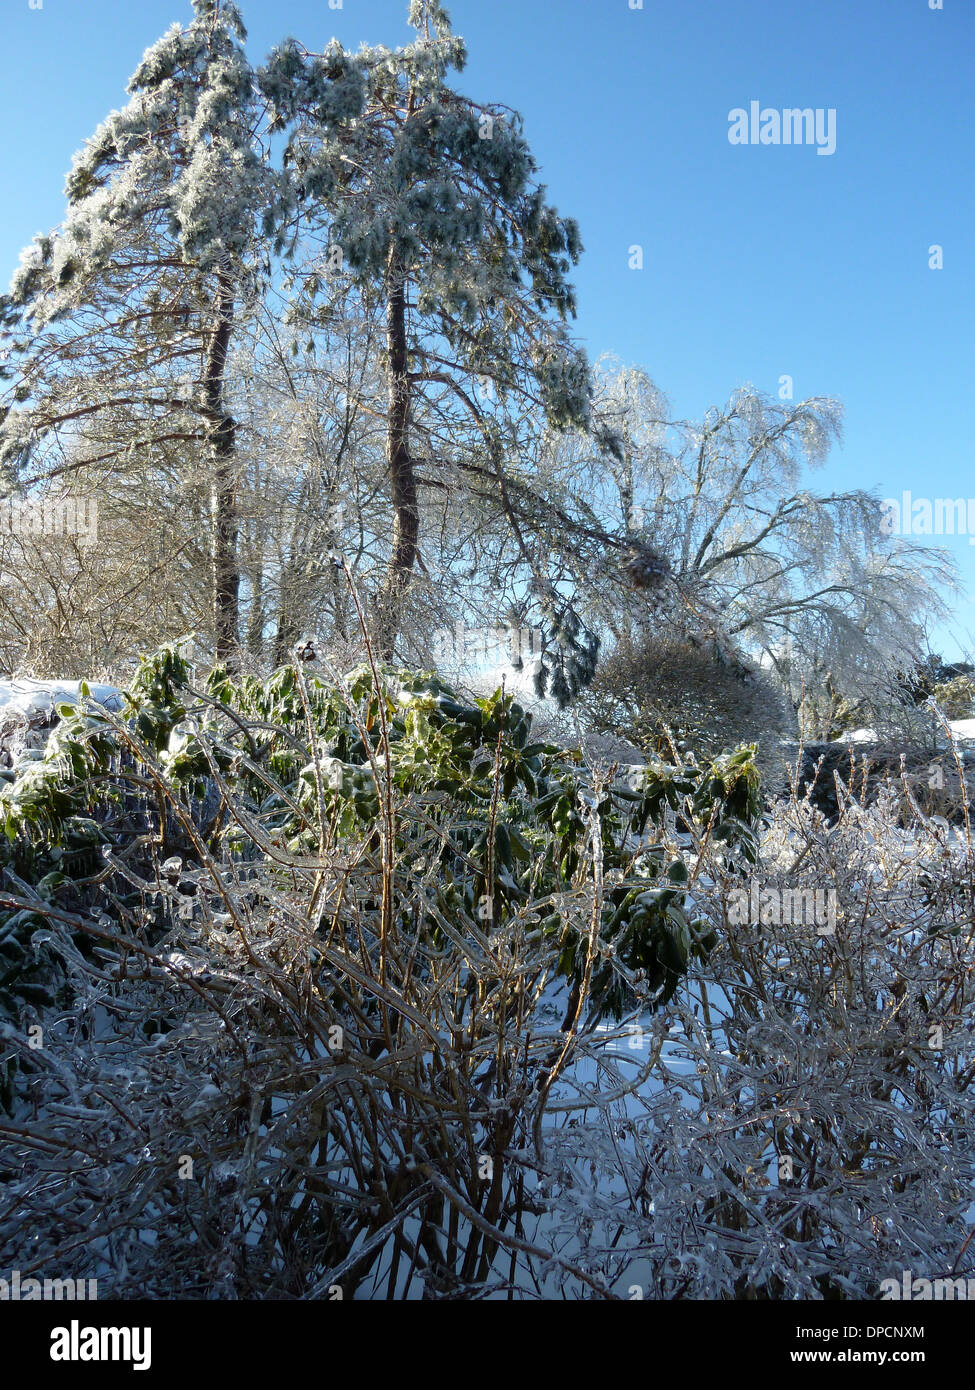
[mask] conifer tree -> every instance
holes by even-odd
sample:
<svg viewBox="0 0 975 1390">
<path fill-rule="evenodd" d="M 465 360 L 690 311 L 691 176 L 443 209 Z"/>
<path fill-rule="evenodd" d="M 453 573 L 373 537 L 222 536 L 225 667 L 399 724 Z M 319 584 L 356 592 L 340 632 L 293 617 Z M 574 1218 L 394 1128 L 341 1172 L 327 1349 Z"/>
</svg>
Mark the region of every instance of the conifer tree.
<svg viewBox="0 0 975 1390">
<path fill-rule="evenodd" d="M 491 484 L 526 555 L 532 545 L 508 500 L 504 478 L 513 440 L 505 408 L 513 401 L 559 429 L 587 426 L 591 385 L 584 355 L 573 345 L 564 326 L 576 306 L 567 274 L 581 252 L 578 228 L 548 204 L 518 116 L 502 107 L 477 104 L 447 86 L 447 72 L 464 68 L 466 51 L 438 0 L 411 0 L 409 18 L 419 37 L 404 48 L 369 47 L 351 56 L 336 42 L 314 55 L 290 39 L 276 50 L 258 79 L 272 110 L 271 125 L 289 131 L 285 162 L 294 171 L 302 210 L 328 242 L 315 270 L 299 280 L 305 299 L 327 306 L 331 293 L 346 294 L 351 279 L 368 309 L 385 318 L 386 458 L 393 522 L 387 573 L 374 599 L 380 651 L 392 658 L 401 619 L 401 607 L 419 551 L 421 503 L 417 463 L 433 464 L 438 487 L 449 467 Z M 470 442 L 433 458 L 424 415 L 454 420 L 454 439 Z M 593 654 L 585 642 L 572 642 L 569 653 Z M 568 634 L 573 624 L 553 621 L 553 626 Z"/>
<path fill-rule="evenodd" d="M 194 17 L 185 28 L 175 25 L 147 51 L 128 85 L 130 101 L 106 120 L 76 157 L 66 185 L 67 215 L 55 232 L 35 238 L 0 305 L 0 324 L 13 350 L 3 366 L 8 385 L 0 404 L 0 463 L 10 487 L 75 473 L 124 468 L 127 461 L 177 467 L 184 475 L 204 470 L 211 483 L 210 578 L 214 646 L 218 660 L 233 659 L 237 638 L 239 589 L 236 505 L 236 439 L 227 378 L 234 339 L 269 267 L 263 239 L 270 234 L 284 183 L 273 176 L 258 137 L 259 111 L 241 17 L 230 0 L 194 0 Z"/>
</svg>

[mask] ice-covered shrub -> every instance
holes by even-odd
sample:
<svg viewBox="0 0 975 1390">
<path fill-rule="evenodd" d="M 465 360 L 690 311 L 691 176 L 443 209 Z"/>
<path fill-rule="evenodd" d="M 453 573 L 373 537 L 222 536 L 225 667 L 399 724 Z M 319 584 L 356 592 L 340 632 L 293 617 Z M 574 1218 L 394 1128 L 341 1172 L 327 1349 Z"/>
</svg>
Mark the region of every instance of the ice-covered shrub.
<svg viewBox="0 0 975 1390">
<path fill-rule="evenodd" d="M 744 743 L 760 745 L 760 766 L 774 777 L 782 772 L 777 745 L 784 734 L 795 730 L 795 720 L 785 696 L 770 674 L 748 661 L 718 648 L 713 641 L 644 634 L 640 639 L 622 643 L 599 664 L 588 703 L 597 728 L 627 738 L 642 749 L 660 754 L 675 745 L 696 758 L 708 759 Z"/>
<path fill-rule="evenodd" d="M 975 795 L 975 749 L 957 739 L 945 714 L 937 708 L 927 716 L 934 720 L 938 737 L 888 742 L 868 741 L 807 744 L 797 750 L 796 767 L 799 789 L 832 823 L 837 817 L 843 797 L 851 792 L 863 804 L 870 804 L 884 791 L 895 796 L 903 823 L 911 823 L 920 815 L 939 815 L 957 825 L 964 824 L 968 806 Z"/>
<path fill-rule="evenodd" d="M 720 943 L 663 1014 L 608 1056 L 574 1099 L 589 1108 L 589 1124 L 557 1135 L 565 1211 L 588 1210 L 590 1248 L 603 1252 L 596 1265 L 609 1285 L 645 1298 L 881 1298 L 885 1279 L 975 1277 L 971 1234 L 975 996 L 971 973 L 975 914 L 975 856 L 970 836 L 920 814 L 912 830 L 900 825 L 897 797 L 888 789 L 867 807 L 847 793 L 833 829 L 809 803 L 794 798 L 778 807 L 750 883 L 715 875 L 699 900 Z M 615 1099 L 624 1079 L 651 1060 L 639 1093 Z M 808 913 L 809 893 L 822 893 L 825 912 Z"/>
<path fill-rule="evenodd" d="M 755 834 L 756 778 L 747 750 L 701 771 L 656 763 L 606 785 L 561 750 L 534 746 L 520 710 L 499 693 L 468 708 L 427 678 L 380 671 L 313 681 L 296 668 L 262 685 L 216 675 L 198 692 L 171 653 L 150 664 L 130 694 L 129 719 L 93 712 L 65 719 L 27 788 L 7 787 L 6 813 L 17 829 L 0 901 L 27 956 L 57 965 L 57 989 L 33 1000 L 9 988 L 3 1045 L 7 1114 L 0 1116 L 0 1239 L 24 1275 L 50 1270 L 99 1281 L 100 1296 L 538 1298 L 879 1298 L 885 1279 L 971 1277 L 973 1011 L 971 977 L 975 855 L 969 834 L 916 806 L 909 826 L 893 783 L 865 802 L 840 781 L 835 824 L 796 794 Z M 87 823 L 94 844 L 53 881 L 47 858 Z"/>
<path fill-rule="evenodd" d="M 103 1296 L 373 1296 L 488 1296 L 512 1281 L 529 1290 L 536 1270 L 560 1271 L 592 1294 L 609 1294 L 598 1276 L 545 1243 L 547 1149 L 558 1088 L 604 1015 L 662 1004 L 709 946 L 686 908 L 693 865 L 666 826 L 668 812 L 736 854 L 750 851 L 754 777 L 747 755 L 703 769 L 654 768 L 630 784 L 593 784 L 578 756 L 531 742 L 528 717 L 502 692 L 466 707 L 434 680 L 370 668 L 325 681 L 290 666 L 265 683 L 214 674 L 196 690 L 183 654 L 168 648 L 141 670 L 121 715 L 92 709 L 65 716 L 44 753 L 1 794 L 10 849 L 0 907 L 21 961 L 7 980 L 3 1052 L 8 1117 L 0 1120 L 0 1232 L 23 1274 L 47 1267 L 98 1280 Z M 47 967 L 33 996 L 24 996 L 24 968 L 39 960 Z"/>
</svg>

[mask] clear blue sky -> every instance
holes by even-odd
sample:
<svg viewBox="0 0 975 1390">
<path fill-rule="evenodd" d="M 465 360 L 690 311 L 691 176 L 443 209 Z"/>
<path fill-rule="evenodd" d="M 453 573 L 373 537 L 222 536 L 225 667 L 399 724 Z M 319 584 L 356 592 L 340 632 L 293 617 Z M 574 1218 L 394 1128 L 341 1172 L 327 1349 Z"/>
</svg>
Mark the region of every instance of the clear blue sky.
<svg viewBox="0 0 975 1390">
<path fill-rule="evenodd" d="M 579 334 L 593 357 L 607 350 L 648 369 L 682 417 L 699 415 L 746 380 L 775 393 L 783 373 L 794 377 L 796 396 L 836 394 L 847 406 L 846 442 L 818 477 L 817 487 L 877 489 L 882 496 L 975 497 L 972 415 L 975 379 L 975 2 L 944 0 L 940 11 L 920 0 L 731 0 L 612 0 L 447 0 L 455 29 L 467 39 L 471 59 L 459 85 L 477 99 L 505 102 L 521 111 L 553 202 L 580 222 L 586 252 L 578 270 Z M 6 136 L 0 147 L 0 281 L 6 281 L 24 244 L 61 218 L 63 179 L 73 153 L 109 110 L 123 104 L 125 83 L 146 46 L 190 9 L 189 0 L 42 0 L 0 0 L 0 104 Z M 289 32 L 314 49 L 334 35 L 348 45 L 407 40 L 406 0 L 347 0 L 336 10 L 324 0 L 242 0 L 254 58 Z M 836 153 L 822 157 L 813 146 L 731 146 L 728 113 L 755 100 L 765 107 L 836 108 Z M 950 631 L 935 634 L 946 654 L 975 648 L 975 548 L 965 535 L 944 540 L 961 563 L 965 595 Z M 944 269 L 928 269 L 928 247 L 943 245 Z M 643 247 L 644 270 L 628 269 L 628 247 Z"/>
</svg>

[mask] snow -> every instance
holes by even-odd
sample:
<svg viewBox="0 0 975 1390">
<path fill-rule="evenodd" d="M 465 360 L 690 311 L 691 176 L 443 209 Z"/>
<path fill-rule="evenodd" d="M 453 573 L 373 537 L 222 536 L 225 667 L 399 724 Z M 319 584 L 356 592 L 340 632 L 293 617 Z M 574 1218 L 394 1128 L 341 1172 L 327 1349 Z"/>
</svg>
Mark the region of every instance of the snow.
<svg viewBox="0 0 975 1390">
<path fill-rule="evenodd" d="M 61 680 L 39 680 L 28 678 L 0 680 L 0 717 L 5 723 L 12 715 L 32 722 L 51 719 L 60 704 L 78 705 L 84 699 L 80 689 L 82 682 Z M 121 710 L 123 703 L 121 692 L 112 685 L 93 684 L 88 686 L 92 700 L 110 710 Z"/>
<path fill-rule="evenodd" d="M 975 719 L 948 720 L 954 738 L 961 742 L 975 741 Z M 835 742 L 842 743 L 878 743 L 878 736 L 876 730 L 869 728 L 860 728 L 845 733 Z"/>
<path fill-rule="evenodd" d="M 124 698 L 116 687 L 104 684 L 87 685 L 90 695 L 88 702 L 80 691 L 83 682 L 66 680 L 41 680 L 26 677 L 0 679 L 0 762 L 11 766 L 24 757 L 37 757 L 45 745 L 51 729 L 56 722 L 59 706 L 96 704 L 115 712 L 122 711 Z"/>
</svg>

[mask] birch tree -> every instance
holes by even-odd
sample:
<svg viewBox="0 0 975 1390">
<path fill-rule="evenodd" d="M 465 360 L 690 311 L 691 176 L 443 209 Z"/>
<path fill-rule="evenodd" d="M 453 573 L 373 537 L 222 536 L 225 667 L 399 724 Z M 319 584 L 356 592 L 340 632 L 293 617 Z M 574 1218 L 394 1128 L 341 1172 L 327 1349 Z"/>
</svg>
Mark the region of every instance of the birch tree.
<svg viewBox="0 0 975 1390">
<path fill-rule="evenodd" d="M 731 665 L 741 650 L 774 667 L 795 697 L 829 677 L 849 696 L 878 688 L 891 669 L 910 669 L 924 647 L 926 623 L 944 613 L 954 571 L 946 552 L 884 535 L 881 502 L 863 489 L 829 493 L 813 490 L 811 476 L 841 437 L 842 413 L 839 403 L 826 397 L 784 402 L 745 386 L 699 421 L 673 420 L 665 398 L 643 371 L 605 362 L 597 377 L 597 409 L 619 442 L 616 456 L 571 439 L 548 439 L 548 492 L 565 513 L 562 548 L 565 563 L 581 586 L 587 579 L 574 557 L 583 553 L 573 538 L 586 528 L 630 546 L 632 585 L 621 585 L 617 550 L 608 550 L 613 563 L 600 566 L 587 556 L 589 609 L 617 639 L 682 640 L 690 634 Z M 652 584 L 640 574 L 641 566 L 659 570 Z"/>
</svg>

